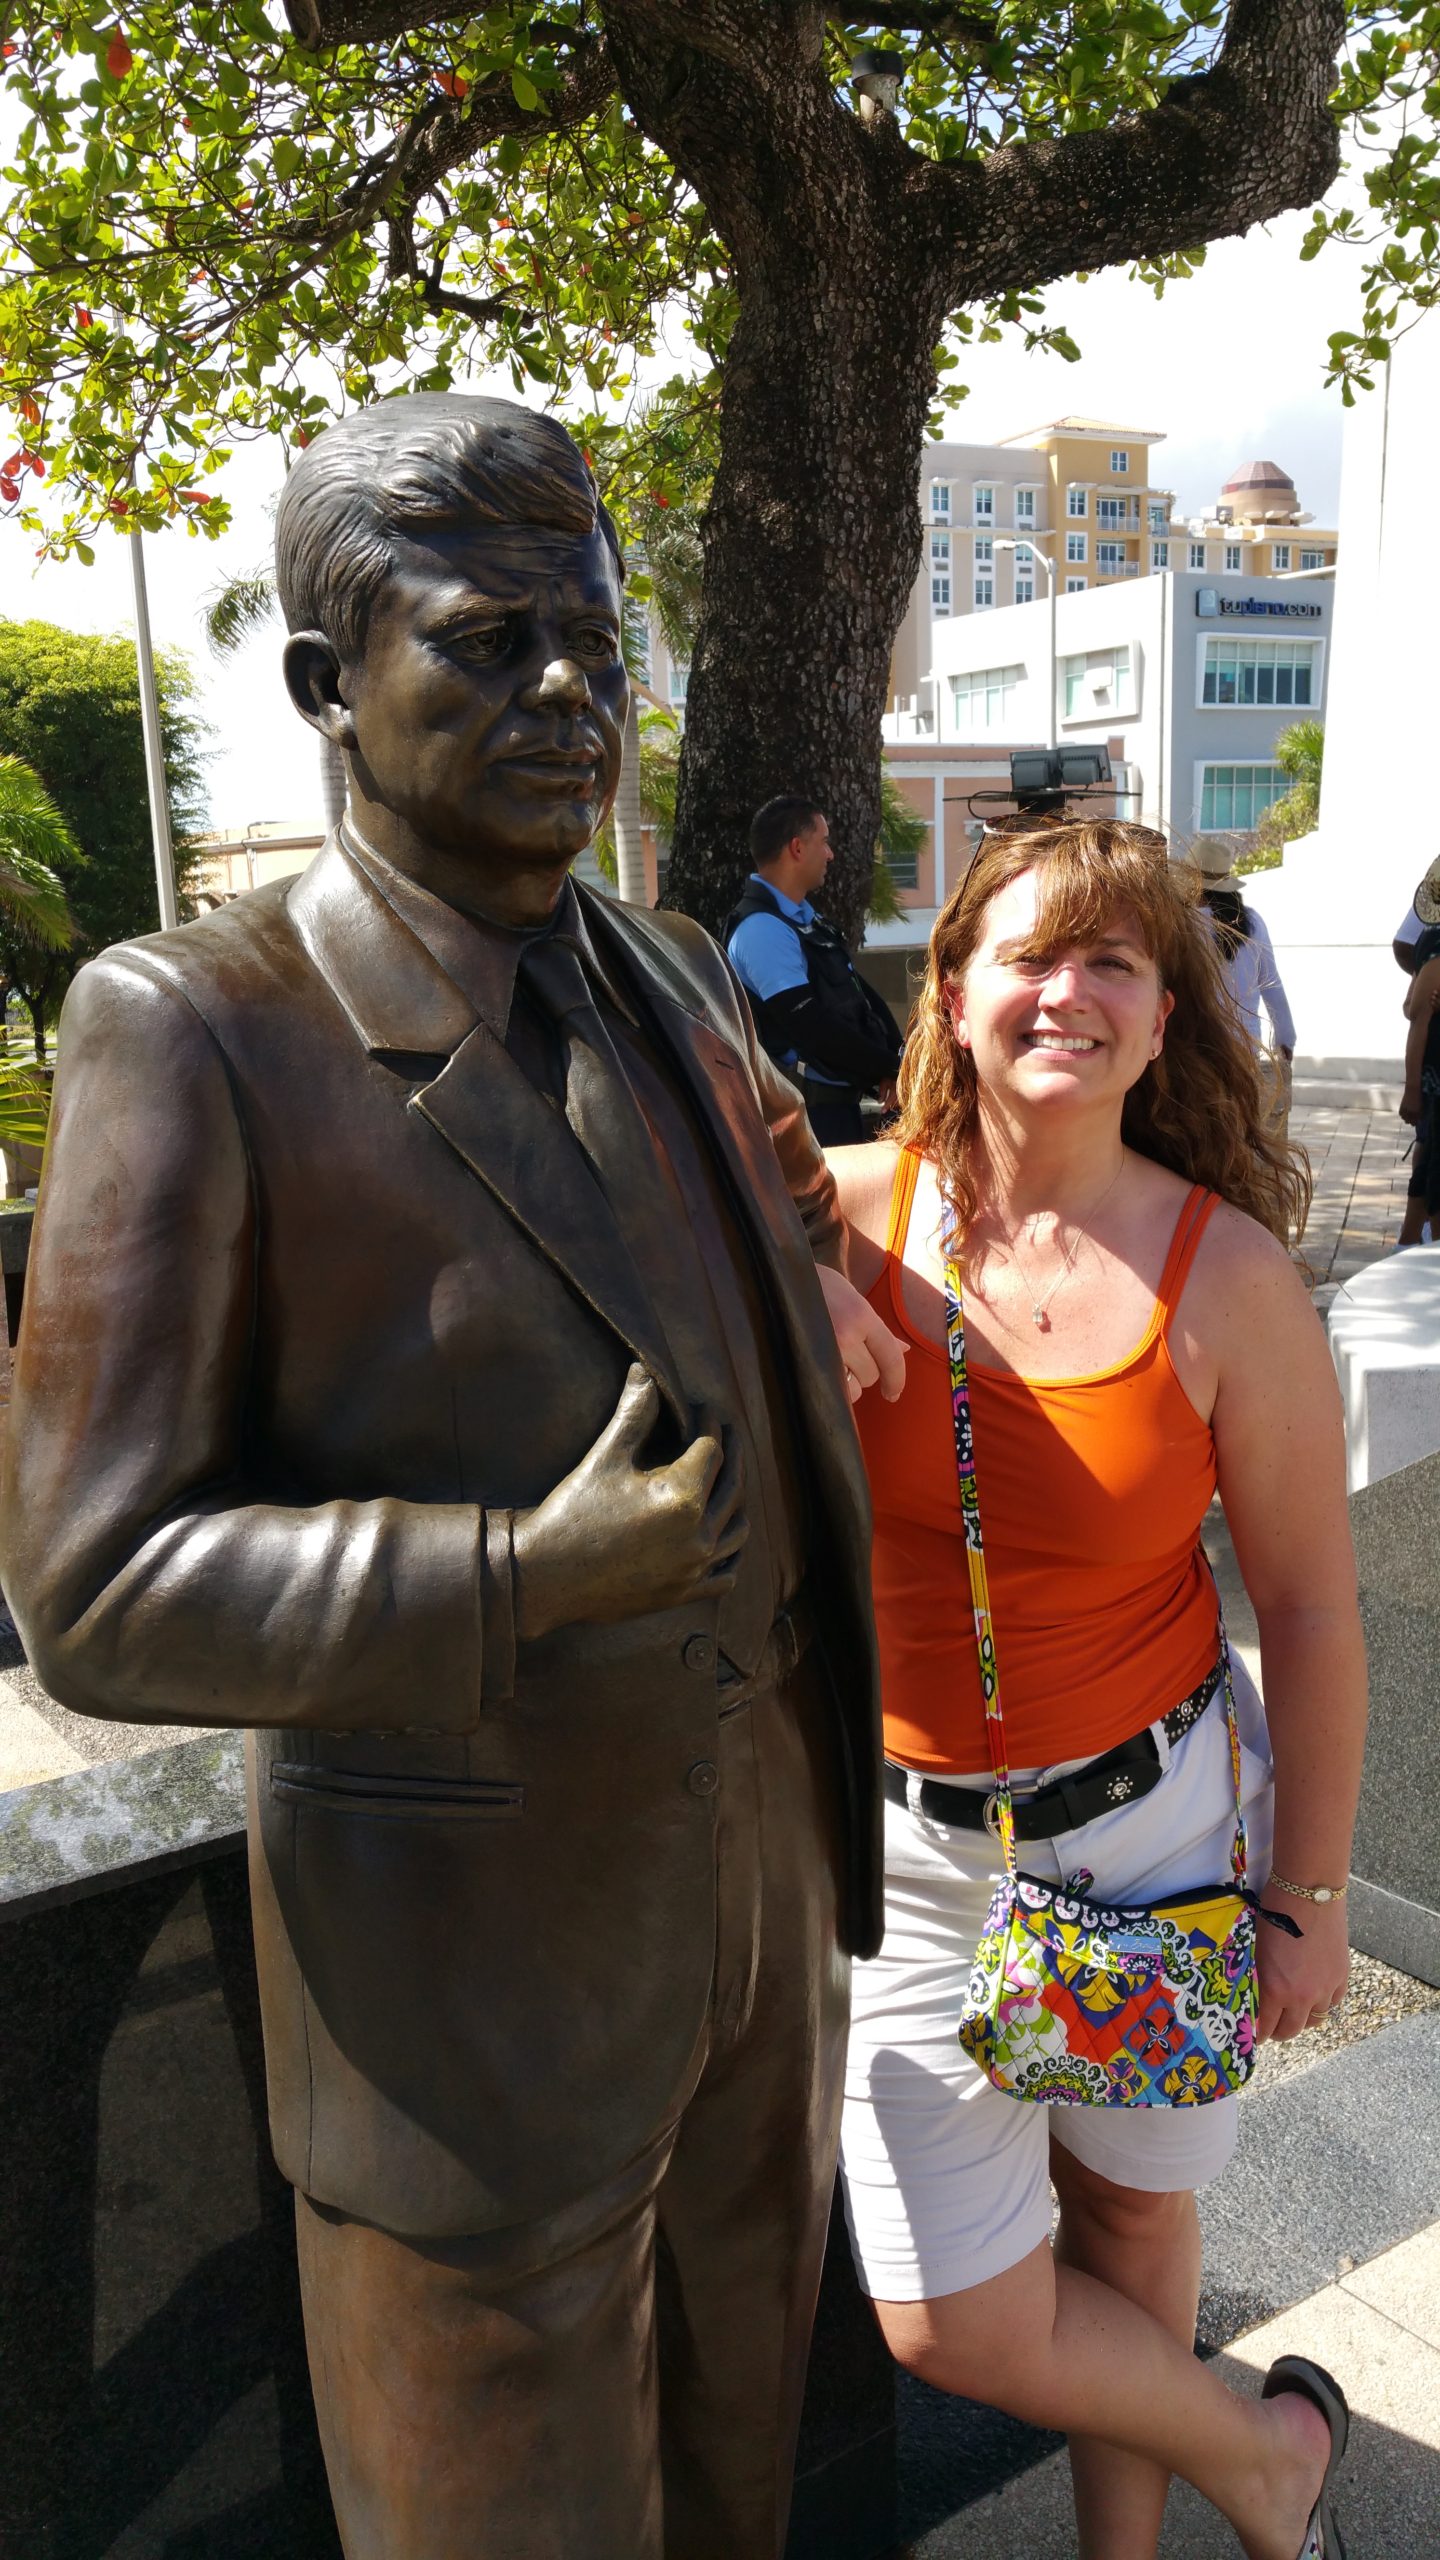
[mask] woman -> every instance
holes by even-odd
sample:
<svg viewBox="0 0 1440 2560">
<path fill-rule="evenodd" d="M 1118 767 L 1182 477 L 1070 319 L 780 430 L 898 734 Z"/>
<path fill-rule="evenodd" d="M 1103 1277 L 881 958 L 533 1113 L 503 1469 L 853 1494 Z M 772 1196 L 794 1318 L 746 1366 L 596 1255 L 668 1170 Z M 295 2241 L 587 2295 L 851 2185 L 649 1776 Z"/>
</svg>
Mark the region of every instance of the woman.
<svg viewBox="0 0 1440 2560">
<path fill-rule="evenodd" d="M 1270 1733 L 1252 1684 L 1235 1668 L 1252 1886 L 1303 1935 L 1260 1924 L 1260 2036 L 1296 2036 L 1340 2003 L 1348 1974 L 1343 1894 L 1360 1772 L 1364 1672 L 1345 1509 L 1340 1406 L 1323 1336 L 1282 1240 L 1302 1220 L 1309 1185 L 1269 1129 L 1257 1062 L 1228 1005 L 1194 874 L 1175 871 L 1148 830 L 1084 821 L 989 839 L 935 927 L 918 1021 L 903 1064 L 896 1141 L 832 1156 L 851 1232 L 851 1277 L 868 1302 L 838 1326 L 854 1392 L 874 1373 L 883 1326 L 909 1342 L 903 1390 L 857 1409 L 876 1505 L 874 1571 L 887 1721 L 887 1938 L 879 1959 L 857 1967 L 842 2160 L 857 2263 L 893 2353 L 926 2381 L 1069 2433 L 1085 2560 L 1154 2560 L 1169 2474 L 1190 2478 L 1231 2520 L 1251 2560 L 1336 2552 L 1322 2498 L 1343 2432 L 1343 2407 L 1315 2368 L 1272 2375 L 1279 2397 L 1242 2402 L 1192 2356 L 1200 2267 L 1193 2189 L 1218 2173 L 1235 2142 L 1235 2098 L 1188 2107 L 1028 2106 L 995 2091 L 957 2043 L 956 2024 L 999 1856 L 982 1818 L 991 1784 L 960 1529 L 940 1248 L 948 1202 L 958 1230 L 977 1475 L 1009 1760 L 1032 1824 L 1021 1863 L 1057 1883 L 1088 1870 L 1101 1901 L 1148 1900 L 1226 1876 L 1236 1801 L 1217 1668 L 1219 1603 L 1198 1540 L 1217 1483 L 1260 1629 Z M 1051 2179 L 1061 2203 L 1051 2247 Z"/>
</svg>

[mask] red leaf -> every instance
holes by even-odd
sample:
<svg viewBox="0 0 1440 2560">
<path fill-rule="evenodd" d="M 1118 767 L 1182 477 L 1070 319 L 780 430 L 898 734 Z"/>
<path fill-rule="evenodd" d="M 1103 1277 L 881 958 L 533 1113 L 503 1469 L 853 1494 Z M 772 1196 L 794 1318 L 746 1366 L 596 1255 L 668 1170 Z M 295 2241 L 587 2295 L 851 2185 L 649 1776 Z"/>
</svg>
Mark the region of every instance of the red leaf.
<svg viewBox="0 0 1440 2560">
<path fill-rule="evenodd" d="M 0 48 L 0 54 L 6 59 L 12 59 L 17 55 L 19 48 L 13 41 L 6 41 Z"/>
<path fill-rule="evenodd" d="M 464 76 L 452 71 L 436 72 L 436 84 L 443 93 L 457 100 L 462 99 L 468 94 L 470 83 Z"/>
<path fill-rule="evenodd" d="M 128 502 L 121 498 L 114 498 L 109 503 L 109 512 L 118 517 L 125 517 L 128 513 Z"/>
<path fill-rule="evenodd" d="M 121 29 L 117 28 L 111 38 L 106 57 L 106 68 L 114 79 L 121 80 L 127 76 L 133 65 L 133 53 Z"/>
<path fill-rule="evenodd" d="M 312 439 L 310 432 L 303 428 L 296 430 L 295 442 L 302 448 L 306 447 Z"/>
<path fill-rule="evenodd" d="M 26 423 L 34 425 L 39 423 L 41 413 L 38 405 L 31 395 L 25 393 L 19 403 L 19 413 Z"/>
<path fill-rule="evenodd" d="M 20 494 L 18 483 L 0 474 L 0 496 L 8 505 L 17 502 Z"/>
<path fill-rule="evenodd" d="M 668 508 L 671 502 L 668 496 L 661 491 L 655 490 L 650 493 L 654 501 L 660 508 Z"/>
<path fill-rule="evenodd" d="M 37 477 L 44 477 L 46 467 L 44 461 L 27 447 L 21 454 L 20 459 L 24 466 Z"/>
<path fill-rule="evenodd" d="M 84 306 L 76 306 L 75 314 L 77 325 L 82 329 L 89 329 L 93 324 L 92 313 Z"/>
<path fill-rule="evenodd" d="M 210 495 L 201 491 L 190 489 L 179 492 L 182 501 L 190 502 L 202 507 L 207 506 L 212 502 Z"/>
</svg>

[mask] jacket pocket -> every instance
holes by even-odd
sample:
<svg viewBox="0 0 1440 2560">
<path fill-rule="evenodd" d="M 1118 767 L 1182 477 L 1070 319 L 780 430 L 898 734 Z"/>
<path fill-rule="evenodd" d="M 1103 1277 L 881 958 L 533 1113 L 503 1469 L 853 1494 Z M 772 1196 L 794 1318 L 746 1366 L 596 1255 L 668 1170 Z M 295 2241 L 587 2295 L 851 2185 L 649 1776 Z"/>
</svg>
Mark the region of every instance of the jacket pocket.
<svg viewBox="0 0 1440 2560">
<path fill-rule="evenodd" d="M 272 1796 L 297 1804 L 367 1817 L 464 1821 L 494 1821 L 518 1818 L 523 1813 L 525 1789 L 522 1784 L 499 1781 L 376 1775 L 302 1763 L 272 1762 L 268 1778 Z"/>
</svg>

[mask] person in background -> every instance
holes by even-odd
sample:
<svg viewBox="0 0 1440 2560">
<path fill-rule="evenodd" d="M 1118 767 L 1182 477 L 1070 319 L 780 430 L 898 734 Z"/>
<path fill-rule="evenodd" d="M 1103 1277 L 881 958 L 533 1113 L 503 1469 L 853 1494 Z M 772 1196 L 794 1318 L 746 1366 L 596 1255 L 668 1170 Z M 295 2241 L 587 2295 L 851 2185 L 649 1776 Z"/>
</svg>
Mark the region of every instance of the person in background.
<svg viewBox="0 0 1440 2560">
<path fill-rule="evenodd" d="M 1245 902 L 1229 848 L 1219 838 L 1196 838 L 1189 855 L 1204 880 L 1203 902 L 1212 919 L 1229 992 L 1256 1049 L 1263 1049 L 1261 1009 L 1268 1015 L 1279 1062 L 1280 1099 L 1276 1117 L 1282 1140 L 1288 1124 L 1296 1030 L 1277 966 L 1270 934 L 1262 916 Z"/>
<path fill-rule="evenodd" d="M 814 1134 L 822 1145 L 855 1143 L 870 1134 L 860 1103 L 867 1093 L 890 1100 L 903 1043 L 889 1006 L 857 971 L 841 935 L 810 903 L 834 859 L 826 817 L 816 804 L 801 795 L 781 795 L 764 804 L 750 824 L 753 871 L 725 926 L 725 946 L 750 1001 L 761 1043 L 802 1094 Z"/>
<path fill-rule="evenodd" d="M 1400 1117 L 1416 1131 L 1405 1213 L 1395 1250 L 1424 1242 L 1426 1226 L 1440 1207 L 1440 1147 L 1437 1143 L 1440 1096 L 1440 863 L 1436 863 L 1417 887 L 1412 912 L 1418 929 L 1414 944 L 1407 942 L 1405 964 L 1411 973 L 1403 1007 L 1408 1026 Z M 1399 957 L 1402 939 L 1397 935 L 1395 949 Z"/>
<path fill-rule="evenodd" d="M 1392 952 L 1397 963 L 1411 978 L 1440 945 L 1440 868 L 1440 859 L 1430 865 L 1416 891 L 1415 897 L 1392 941 Z"/>
</svg>

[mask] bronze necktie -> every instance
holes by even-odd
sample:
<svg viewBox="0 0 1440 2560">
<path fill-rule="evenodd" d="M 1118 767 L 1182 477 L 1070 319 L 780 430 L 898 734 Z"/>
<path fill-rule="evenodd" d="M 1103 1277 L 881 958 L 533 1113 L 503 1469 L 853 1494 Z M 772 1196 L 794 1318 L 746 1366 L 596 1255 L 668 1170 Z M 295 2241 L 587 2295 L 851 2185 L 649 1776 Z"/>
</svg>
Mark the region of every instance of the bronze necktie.
<svg viewBox="0 0 1440 2560">
<path fill-rule="evenodd" d="M 555 1022 L 565 1053 L 565 1114 L 620 1225 L 641 1275 L 663 1263 L 665 1232 L 663 1194 L 654 1163 L 654 1140 L 598 1008 L 580 954 L 570 941 L 551 933 L 526 946 L 517 972 L 538 1007 Z"/>
</svg>

